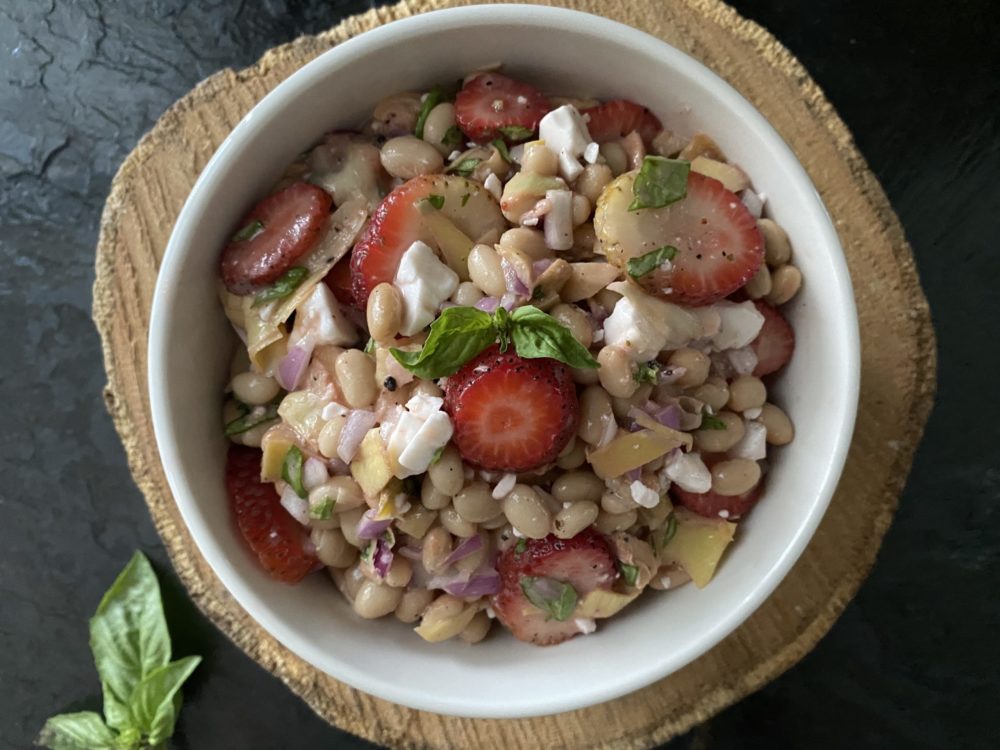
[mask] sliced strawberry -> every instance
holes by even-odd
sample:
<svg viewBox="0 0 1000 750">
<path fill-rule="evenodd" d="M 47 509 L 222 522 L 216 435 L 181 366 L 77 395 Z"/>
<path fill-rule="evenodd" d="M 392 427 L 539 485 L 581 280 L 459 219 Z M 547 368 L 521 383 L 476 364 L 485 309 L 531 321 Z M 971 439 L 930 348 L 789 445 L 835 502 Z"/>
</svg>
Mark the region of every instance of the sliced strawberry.
<svg viewBox="0 0 1000 750">
<path fill-rule="evenodd" d="M 226 470 L 226 487 L 238 527 L 247 543 L 271 577 L 289 584 L 297 583 L 308 574 L 319 567 L 319 562 L 314 553 L 306 550 L 306 531 L 284 510 L 273 484 L 260 481 L 261 450 L 231 444 L 227 457 Z"/>
<path fill-rule="evenodd" d="M 385 197 L 356 245 L 352 255 L 352 284 L 356 305 L 364 311 L 370 291 L 380 283 L 393 281 L 403 253 L 416 241 L 422 241 L 434 246 L 434 240 L 423 219 L 424 211 L 433 210 L 424 201 L 432 195 L 441 197 L 440 212 L 457 226 L 466 236 L 475 241 L 495 230 L 498 236 L 507 226 L 496 198 L 478 182 L 454 175 L 418 176 L 396 188 Z"/>
<path fill-rule="evenodd" d="M 522 128 L 533 131 L 537 129 L 539 120 L 552 108 L 549 100 L 541 93 L 529 85 L 497 73 L 485 73 L 469 81 L 458 93 L 455 100 L 455 115 L 458 126 L 470 139 L 479 142 L 487 142 L 499 137 L 506 137 L 501 128 Z"/>
<path fill-rule="evenodd" d="M 351 257 L 349 253 L 348 256 L 339 261 L 326 275 L 323 280 L 340 303 L 350 306 L 354 306 L 354 296 L 352 284 Z"/>
<path fill-rule="evenodd" d="M 755 304 L 757 308 L 764 316 L 765 320 L 760 332 L 751 345 L 758 359 L 758 363 L 752 374 L 759 377 L 778 371 L 788 363 L 794 351 L 795 345 L 794 329 L 776 308 L 758 300 Z"/>
<path fill-rule="evenodd" d="M 562 539 L 549 535 L 542 539 L 526 540 L 520 552 L 517 545 L 510 547 L 501 554 L 497 567 L 501 577 L 501 591 L 493 597 L 492 606 L 498 618 L 518 639 L 540 645 L 553 645 L 566 640 L 581 632 L 571 616 L 561 621 L 531 603 L 523 593 L 522 578 L 546 578 L 571 585 L 580 599 L 595 589 L 610 589 L 617 575 L 615 560 L 607 540 L 593 528 L 589 528 L 569 539 Z"/>
<path fill-rule="evenodd" d="M 613 100 L 583 110 L 581 114 L 588 116 L 587 127 L 592 139 L 599 143 L 617 140 L 637 130 L 646 145 L 663 129 L 660 121 L 649 109 L 628 100 Z"/>
<path fill-rule="evenodd" d="M 735 520 L 747 514 L 761 496 L 763 489 L 763 481 L 759 483 L 743 494 L 732 496 L 725 496 L 711 490 L 706 493 L 691 493 L 674 484 L 669 491 L 672 497 L 681 505 L 702 516 L 710 518 L 724 518 L 728 520 Z"/>
<path fill-rule="evenodd" d="M 230 292 L 241 295 L 249 294 L 274 282 L 314 247 L 327 223 L 333 198 L 321 188 L 304 182 L 296 182 L 259 202 L 240 222 L 233 238 L 223 250 L 220 261 L 221 279 Z"/>
<path fill-rule="evenodd" d="M 577 430 L 579 419 L 579 406 L 575 386 L 568 367 L 551 358 L 526 359 L 517 355 L 512 348 L 502 354 L 496 344 L 469 362 L 447 381 L 445 389 L 445 408 L 452 418 L 454 429 L 453 440 L 466 462 L 489 471 L 522 472 L 553 462 Z"/>
</svg>

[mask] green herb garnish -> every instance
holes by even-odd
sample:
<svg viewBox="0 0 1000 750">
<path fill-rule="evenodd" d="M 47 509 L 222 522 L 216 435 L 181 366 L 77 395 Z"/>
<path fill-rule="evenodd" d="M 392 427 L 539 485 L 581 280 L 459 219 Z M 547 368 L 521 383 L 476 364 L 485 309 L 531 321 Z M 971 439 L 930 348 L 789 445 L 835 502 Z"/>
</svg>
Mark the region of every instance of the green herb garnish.
<svg viewBox="0 0 1000 750">
<path fill-rule="evenodd" d="M 429 465 L 436 464 L 441 458 L 445 449 L 445 446 L 440 446 L 433 454 Z"/>
<path fill-rule="evenodd" d="M 282 479 L 289 484 L 299 497 L 304 498 L 308 495 L 303 484 L 303 455 L 298 446 L 293 445 L 288 451 L 285 456 L 282 467 Z"/>
<path fill-rule="evenodd" d="M 35 743 L 56 750 L 132 750 L 160 747 L 172 736 L 182 700 L 180 688 L 201 661 L 201 657 L 191 655 L 171 662 L 171 647 L 158 582 L 150 563 L 137 551 L 129 563 L 105 594 L 90 622 L 90 646 L 102 685 L 104 716 L 92 711 L 61 714 L 48 719 Z"/>
<path fill-rule="evenodd" d="M 423 138 L 425 124 L 427 118 L 430 113 L 443 99 L 443 94 L 439 87 L 435 86 L 427 95 L 423 101 L 415 124 L 414 135 L 418 138 Z"/>
<path fill-rule="evenodd" d="M 634 375 L 635 381 L 641 384 L 645 383 L 652 384 L 656 384 L 660 370 L 659 366 L 654 362 L 640 363 Z"/>
<path fill-rule="evenodd" d="M 231 241 L 236 242 L 247 241 L 252 239 L 258 235 L 263 230 L 264 226 L 260 220 L 254 220 L 254 221 L 246 225 L 239 230 L 232 236 Z"/>
<path fill-rule="evenodd" d="M 707 409 L 704 409 L 702 413 L 702 420 L 698 429 L 703 430 L 725 430 L 727 427 L 724 421 L 715 415 L 709 413 Z"/>
<path fill-rule="evenodd" d="M 508 139 L 512 141 L 523 141 L 533 136 L 534 130 L 522 126 L 514 125 L 510 126 L 502 126 L 496 129 Z"/>
<path fill-rule="evenodd" d="M 525 552 L 527 548 L 527 542 L 526 538 L 521 537 L 523 538 L 519 538 L 515 546 L 515 551 L 517 554 L 521 554 Z"/>
<path fill-rule="evenodd" d="M 441 143 L 447 146 L 455 146 L 461 143 L 463 138 L 463 134 L 457 125 L 452 125 L 447 130 L 442 138 Z"/>
<path fill-rule="evenodd" d="M 635 586 L 638 574 L 638 567 L 620 562 L 619 561 L 618 568 L 626 584 L 631 587 Z"/>
<path fill-rule="evenodd" d="M 430 194 L 427 199 L 428 201 L 435 209 L 440 210 L 443 208 L 445 201 L 445 196 L 436 194 Z"/>
<path fill-rule="evenodd" d="M 575 368 L 597 368 L 598 363 L 567 329 L 549 315 L 532 306 L 522 306 L 510 314 L 500 306 L 493 315 L 470 307 L 454 307 L 446 309 L 431 325 L 429 337 L 419 351 L 409 352 L 394 348 L 389 351 L 407 369 L 423 379 L 434 379 L 454 374 L 466 363 L 498 340 L 503 352 L 512 342 L 518 355 L 525 358 L 553 358 Z"/>
<path fill-rule="evenodd" d="M 450 171 L 461 176 L 469 177 L 475 169 L 482 161 L 480 158 L 468 157 L 451 166 L 448 171 Z"/>
<path fill-rule="evenodd" d="M 370 337 L 364 348 L 364 352 L 367 354 L 371 354 L 375 351 L 376 345 L 375 339 Z"/>
<path fill-rule="evenodd" d="M 291 268 L 271 286 L 256 295 L 252 307 L 256 307 L 288 296 L 297 289 L 308 276 L 310 271 L 306 268 L 297 266 Z"/>
<path fill-rule="evenodd" d="M 470 192 L 462 195 L 461 202 L 461 207 L 465 207 L 469 200 L 471 196 Z"/>
<path fill-rule="evenodd" d="M 661 267 L 664 263 L 671 261 L 677 256 L 677 248 L 669 245 L 665 245 L 655 250 L 635 258 L 632 258 L 627 261 L 627 271 L 630 276 L 638 279 Z"/>
<path fill-rule="evenodd" d="M 631 211 L 649 208 L 662 208 L 685 197 L 690 164 L 686 161 L 656 156 L 646 156 L 633 184 L 634 199 L 627 209 Z"/>
<path fill-rule="evenodd" d="M 667 545 L 672 539 L 676 533 L 678 524 L 676 517 L 672 512 L 671 514 L 667 519 L 666 526 L 663 533 L 660 544 L 661 549 Z"/>
<path fill-rule="evenodd" d="M 569 584 L 543 577 L 522 576 L 520 580 L 520 586 L 526 598 L 537 608 L 547 613 L 557 621 L 564 621 L 570 617 L 576 605 L 578 598 L 576 590 Z"/>
<path fill-rule="evenodd" d="M 491 144 L 499 153 L 504 160 L 509 163 L 512 163 L 512 159 L 507 146 L 503 140 L 498 138 L 493 140 Z"/>
<path fill-rule="evenodd" d="M 225 425 L 224 434 L 228 437 L 240 434 L 260 425 L 279 419 L 277 410 L 281 400 L 281 395 L 269 404 L 264 407 L 260 413 L 256 413 L 244 404 L 240 403 L 242 414 Z"/>
<path fill-rule="evenodd" d="M 311 505 L 309 509 L 309 514 L 311 518 L 318 520 L 326 520 L 330 519 L 334 510 L 336 503 L 336 499 L 326 496 L 321 503 L 315 505 Z"/>
</svg>

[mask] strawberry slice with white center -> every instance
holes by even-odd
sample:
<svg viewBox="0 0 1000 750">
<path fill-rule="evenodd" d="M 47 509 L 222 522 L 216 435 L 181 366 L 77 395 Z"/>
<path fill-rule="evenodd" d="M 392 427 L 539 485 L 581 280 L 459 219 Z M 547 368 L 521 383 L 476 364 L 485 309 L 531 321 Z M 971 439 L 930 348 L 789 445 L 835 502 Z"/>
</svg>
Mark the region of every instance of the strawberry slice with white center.
<svg viewBox="0 0 1000 750">
<path fill-rule="evenodd" d="M 531 135 L 525 135 L 523 131 L 535 131 L 541 118 L 551 109 L 551 104 L 547 98 L 532 86 L 497 73 L 484 73 L 469 81 L 458 93 L 455 100 L 455 115 L 458 126 L 472 141 L 487 142 L 499 137 L 514 141 L 527 140 Z M 512 133 L 519 137 L 512 137 Z"/>
<path fill-rule="evenodd" d="M 716 180 L 694 172 L 688 175 L 686 197 L 660 208 L 628 209 L 634 198 L 633 186 L 637 172 L 629 172 L 617 178 L 604 191 L 598 201 L 594 219 L 595 229 L 609 261 L 628 271 L 628 261 L 642 257 L 668 246 L 676 248 L 676 255 L 670 260 L 634 278 L 646 291 L 668 301 L 695 306 L 711 304 L 726 297 L 744 285 L 758 270 L 763 259 L 763 239 L 754 218 L 737 196 Z"/>
<path fill-rule="evenodd" d="M 497 566 L 501 579 L 501 591 L 493 596 L 492 605 L 498 618 L 518 639 L 540 645 L 555 645 L 583 632 L 572 616 L 573 603 L 596 589 L 610 589 L 617 575 L 615 560 L 606 537 L 590 528 L 569 539 L 560 539 L 551 534 L 541 539 L 525 539 L 504 551 L 500 557 Z M 532 594 L 531 600 L 526 594 L 526 589 Z"/>
<path fill-rule="evenodd" d="M 242 219 L 234 236 L 223 250 L 220 261 L 220 274 L 225 287 L 234 294 L 246 295 L 274 283 L 300 259 L 315 247 L 328 220 L 333 198 L 321 188 L 304 182 L 297 182 L 262 200 Z"/>
<path fill-rule="evenodd" d="M 393 281 L 403 255 L 415 241 L 421 241 L 435 248 L 436 243 L 424 220 L 425 211 L 439 211 L 473 242 L 496 231 L 496 239 L 507 227 L 497 200 L 481 183 L 454 175 L 429 175 L 414 178 L 393 190 L 382 201 L 352 253 L 351 265 L 354 300 L 359 309 L 365 310 L 369 293 L 380 283 Z"/>
<path fill-rule="evenodd" d="M 647 145 L 663 129 L 660 121 L 649 109 L 628 100 L 613 100 L 583 110 L 581 114 L 588 116 L 587 127 L 592 139 L 599 143 L 603 143 L 616 140 L 637 131 Z"/>
<path fill-rule="evenodd" d="M 758 311 L 764 315 L 764 323 L 758 335 L 751 345 L 759 360 L 752 374 L 759 377 L 776 372 L 785 366 L 790 360 L 795 348 L 795 337 L 793 328 L 777 309 L 761 301 L 754 301 Z"/>
<path fill-rule="evenodd" d="M 579 402 L 569 368 L 554 359 L 524 359 L 511 348 L 504 354 L 494 345 L 469 362 L 448 379 L 445 389 L 445 409 L 452 418 L 454 431 L 452 439 L 466 463 L 491 471 L 522 472 L 537 468 L 555 460 L 575 433 L 579 422 Z"/>
</svg>

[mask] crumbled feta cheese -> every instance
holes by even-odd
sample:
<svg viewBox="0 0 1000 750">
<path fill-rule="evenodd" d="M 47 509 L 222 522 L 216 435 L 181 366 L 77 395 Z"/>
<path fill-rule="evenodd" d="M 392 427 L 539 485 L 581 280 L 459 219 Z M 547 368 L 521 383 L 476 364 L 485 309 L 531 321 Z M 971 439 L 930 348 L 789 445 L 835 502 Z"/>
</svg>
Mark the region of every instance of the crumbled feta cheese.
<svg viewBox="0 0 1000 750">
<path fill-rule="evenodd" d="M 400 408 L 386 443 L 388 456 L 398 465 L 397 476 L 403 478 L 426 471 L 438 450 L 447 444 L 453 433 L 453 426 L 448 416 L 442 409 L 443 399 L 420 393 L 414 396 L 407 402 L 405 410 Z"/>
<path fill-rule="evenodd" d="M 718 512 L 719 517 L 724 519 L 728 519 L 730 514 L 728 510 L 724 509 L 723 509 Z"/>
<path fill-rule="evenodd" d="M 492 620 L 496 618 L 495 612 L 491 606 L 487 605 L 485 612 L 488 618 Z"/>
<path fill-rule="evenodd" d="M 634 480 L 629 487 L 634 501 L 643 508 L 654 508 L 660 501 L 660 495 L 654 490 L 647 486 L 639 480 Z"/>
<path fill-rule="evenodd" d="M 587 635 L 596 631 L 596 621 L 592 618 L 575 618 L 574 623 L 581 634 Z"/>
<path fill-rule="evenodd" d="M 572 207 L 573 193 L 568 190 L 547 190 L 546 199 L 551 207 L 545 215 L 544 230 L 544 238 L 546 246 L 553 250 L 569 250 L 573 245 L 573 211 Z"/>
<path fill-rule="evenodd" d="M 514 537 L 519 538 L 525 538 L 523 534 L 515 527 L 512 526 L 511 529 Z"/>
<path fill-rule="evenodd" d="M 600 343 L 604 341 L 605 336 L 604 329 L 600 328 L 595 331 L 593 335 L 593 343 Z"/>
<path fill-rule="evenodd" d="M 733 370 L 740 375 L 747 375 L 753 372 L 758 363 L 758 359 L 756 351 L 749 345 L 740 348 L 728 350 L 726 355 Z"/>
<path fill-rule="evenodd" d="M 358 339 L 356 328 L 347 317 L 341 305 L 336 299 L 327 285 L 320 282 L 296 309 L 296 322 L 289 339 L 289 347 L 298 346 L 308 352 L 319 346 L 328 345 L 345 346 L 355 343 Z"/>
<path fill-rule="evenodd" d="M 443 407 L 444 399 L 440 397 L 432 396 L 423 392 L 419 392 L 406 402 L 406 409 L 413 414 L 422 419 L 427 419 Z"/>
<path fill-rule="evenodd" d="M 517 475 L 513 473 L 506 473 L 494 487 L 492 493 L 492 498 L 499 500 L 505 497 L 511 492 L 515 485 L 517 480 Z"/>
<path fill-rule="evenodd" d="M 329 421 L 336 417 L 346 417 L 350 410 L 338 403 L 334 402 L 328 402 L 323 408 L 320 415 L 323 421 Z"/>
<path fill-rule="evenodd" d="M 427 470 L 437 450 L 445 446 L 451 438 L 453 433 L 453 427 L 449 416 L 440 410 L 425 420 L 411 443 L 403 450 L 398 459 L 400 466 L 415 473 L 421 473 Z"/>
<path fill-rule="evenodd" d="M 403 254 L 394 282 L 400 293 L 403 304 L 403 322 L 399 332 L 405 336 L 413 336 L 433 321 L 442 303 L 450 298 L 459 285 L 459 277 L 454 271 L 441 261 L 428 245 L 418 239 Z"/>
<path fill-rule="evenodd" d="M 672 582 L 670 576 L 665 576 L 660 579 L 660 583 L 664 590 L 670 589 Z"/>
<path fill-rule="evenodd" d="M 462 152 L 456 149 L 451 152 L 448 156 L 448 161 L 454 161 L 460 156 Z"/>
<path fill-rule="evenodd" d="M 758 335 L 763 325 L 764 317 L 757 309 L 752 300 L 739 303 L 727 301 L 716 302 L 712 307 L 720 315 L 720 330 L 711 337 L 712 347 L 717 351 L 742 348 L 751 343 Z"/>
<path fill-rule="evenodd" d="M 608 289 L 625 295 L 616 304 L 611 314 L 604 322 L 604 339 L 606 344 L 617 346 L 625 350 L 633 360 L 640 362 L 651 361 L 664 348 L 677 349 L 702 335 L 702 327 L 697 317 L 682 307 L 658 299 L 644 292 L 634 284 L 626 282 L 616 282 L 609 285 Z"/>
<path fill-rule="evenodd" d="M 667 477 L 684 490 L 695 493 L 705 493 L 711 489 L 711 474 L 699 455 L 695 453 L 682 453 L 664 467 L 664 472 Z"/>
<path fill-rule="evenodd" d="M 583 156 L 585 161 L 590 164 L 595 164 L 599 156 L 599 145 L 595 142 L 591 142 L 585 148 Z"/>
<path fill-rule="evenodd" d="M 576 108 L 571 105 L 563 105 L 545 115 L 539 123 L 539 138 L 558 155 L 561 175 L 567 180 L 572 180 L 581 173 L 583 168 L 578 159 L 583 156 L 588 146 L 592 141 L 585 122 Z"/>
<path fill-rule="evenodd" d="M 728 451 L 728 456 L 734 458 L 742 458 L 752 460 L 760 460 L 766 457 L 766 427 L 758 421 L 745 421 L 745 428 L 743 437 Z"/>
<path fill-rule="evenodd" d="M 484 181 L 484 187 L 495 197 L 500 200 L 502 193 L 502 184 L 498 177 L 492 172 L 490 172 Z"/>
</svg>

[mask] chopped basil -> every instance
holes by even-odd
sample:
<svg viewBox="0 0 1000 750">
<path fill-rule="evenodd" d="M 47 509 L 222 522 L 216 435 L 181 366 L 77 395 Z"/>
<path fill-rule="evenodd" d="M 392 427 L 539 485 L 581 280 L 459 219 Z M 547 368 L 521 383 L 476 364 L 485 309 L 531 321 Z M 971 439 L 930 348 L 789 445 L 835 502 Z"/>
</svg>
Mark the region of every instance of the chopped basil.
<svg viewBox="0 0 1000 750">
<path fill-rule="evenodd" d="M 310 517 L 317 520 L 326 520 L 330 519 L 336 504 L 336 500 L 327 495 L 319 505 L 310 505 L 309 513 Z"/>
<path fill-rule="evenodd" d="M 375 351 L 376 345 L 374 338 L 370 338 L 364 348 L 364 352 L 367 354 L 373 353 Z"/>
<path fill-rule="evenodd" d="M 523 141 L 533 136 L 534 130 L 518 125 L 511 125 L 509 126 L 502 126 L 496 129 L 504 136 L 511 141 Z"/>
<path fill-rule="evenodd" d="M 427 199 L 428 201 L 434 208 L 439 210 L 443 208 L 445 201 L 445 196 L 436 194 L 430 194 Z"/>
<path fill-rule="evenodd" d="M 576 605 L 578 598 L 577 592 L 570 584 L 543 577 L 522 576 L 520 580 L 520 586 L 526 598 L 536 607 L 549 615 L 557 621 L 565 621 L 570 617 Z"/>
<path fill-rule="evenodd" d="M 662 208 L 685 197 L 688 177 L 690 170 L 690 162 L 657 156 L 646 156 L 633 184 L 634 199 L 627 209 L 631 211 L 649 208 Z"/>
<path fill-rule="evenodd" d="M 512 163 L 512 159 L 506 143 L 500 138 L 492 140 L 491 144 L 499 153 L 503 159 L 509 163 Z"/>
<path fill-rule="evenodd" d="M 449 167 L 449 171 L 459 175 L 467 177 L 470 176 L 482 160 L 474 157 L 468 157 Z"/>
<path fill-rule="evenodd" d="M 427 95 L 423 101 L 417 119 L 414 131 L 414 135 L 418 138 L 423 138 L 425 124 L 428 116 L 433 109 L 442 101 L 443 97 L 442 92 L 439 87 L 435 86 Z"/>
<path fill-rule="evenodd" d="M 263 408 L 261 412 L 255 414 L 247 405 L 240 403 L 242 415 L 227 423 L 224 429 L 224 434 L 228 437 L 240 434 L 258 426 L 278 419 L 277 410 L 281 400 L 280 396 Z"/>
<path fill-rule="evenodd" d="M 631 587 L 635 586 L 638 574 L 638 568 L 635 566 L 619 562 L 619 570 L 626 584 Z"/>
<path fill-rule="evenodd" d="M 661 368 L 654 362 L 647 362 L 639 365 L 634 375 L 635 382 L 641 383 L 656 384 Z"/>
<path fill-rule="evenodd" d="M 430 465 L 436 464 L 441 458 L 445 449 L 445 446 L 441 446 L 433 453 Z"/>
<path fill-rule="evenodd" d="M 545 290 L 541 286 L 537 286 L 532 290 L 531 301 L 541 301 L 546 295 Z"/>
<path fill-rule="evenodd" d="M 465 207 L 469 200 L 471 196 L 471 193 L 467 193 L 462 196 L 461 203 L 461 207 Z"/>
<path fill-rule="evenodd" d="M 373 561 L 374 555 L 377 545 L 378 540 L 372 538 L 361 551 L 360 556 L 361 563 L 366 563 L 370 565 Z"/>
<path fill-rule="evenodd" d="M 448 146 L 455 146 L 461 143 L 463 135 L 457 125 L 451 125 L 442 137 L 441 144 Z"/>
<path fill-rule="evenodd" d="M 698 429 L 703 430 L 725 430 L 726 426 L 725 422 L 716 416 L 709 413 L 707 410 L 703 410 L 701 423 Z"/>
<path fill-rule="evenodd" d="M 517 554 L 521 554 L 525 552 L 527 548 L 527 542 L 526 538 L 518 538 L 518 541 L 515 546 L 515 551 Z"/>
<path fill-rule="evenodd" d="M 659 268 L 665 263 L 673 260 L 677 254 L 677 248 L 669 245 L 665 245 L 655 250 L 627 261 L 627 271 L 630 276 L 634 278 L 640 278 Z"/>
<path fill-rule="evenodd" d="M 259 220 L 254 220 L 254 221 L 246 225 L 236 232 L 230 240 L 234 242 L 238 242 L 251 240 L 257 236 L 262 231 L 264 227 L 263 223 Z"/>
<path fill-rule="evenodd" d="M 676 517 L 672 512 L 668 517 L 664 531 L 661 538 L 660 545 L 661 549 L 667 545 L 675 535 L 677 528 L 677 522 Z"/>
<path fill-rule="evenodd" d="M 285 456 L 282 467 L 282 479 L 289 484 L 299 497 L 305 498 L 307 494 L 303 484 L 303 464 L 304 458 L 302 453 L 298 446 L 293 445 L 288 451 Z"/>
<path fill-rule="evenodd" d="M 291 268 L 271 286 L 256 295 L 252 307 L 257 307 L 269 302 L 287 297 L 299 287 L 309 274 L 309 269 L 297 266 Z"/>
</svg>

